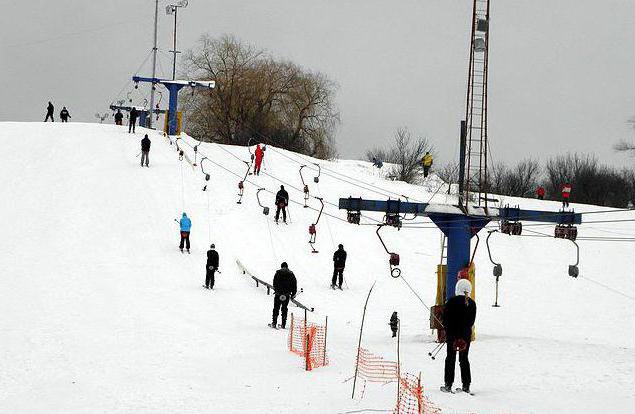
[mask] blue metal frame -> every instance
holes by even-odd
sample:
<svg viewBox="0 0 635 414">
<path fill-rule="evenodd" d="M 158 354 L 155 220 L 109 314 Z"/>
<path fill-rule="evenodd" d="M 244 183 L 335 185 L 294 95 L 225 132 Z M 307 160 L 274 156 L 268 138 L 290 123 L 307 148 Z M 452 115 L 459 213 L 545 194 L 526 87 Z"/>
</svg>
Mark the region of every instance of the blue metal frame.
<svg viewBox="0 0 635 414">
<path fill-rule="evenodd" d="M 459 271 L 469 266 L 471 258 L 471 238 L 487 225 L 491 220 L 526 221 L 534 221 L 561 224 L 581 224 L 582 216 L 573 212 L 554 212 L 531 210 L 523 210 L 519 208 L 505 207 L 500 209 L 498 216 L 478 216 L 454 213 L 432 212 L 426 213 L 426 208 L 431 204 L 421 203 L 403 202 L 399 200 L 367 200 L 349 197 L 339 199 L 339 208 L 349 211 L 371 211 L 398 214 L 407 213 L 429 217 L 436 226 L 444 233 L 448 240 L 448 251 L 447 256 L 448 266 L 446 280 L 446 299 L 453 298 Z"/>
</svg>

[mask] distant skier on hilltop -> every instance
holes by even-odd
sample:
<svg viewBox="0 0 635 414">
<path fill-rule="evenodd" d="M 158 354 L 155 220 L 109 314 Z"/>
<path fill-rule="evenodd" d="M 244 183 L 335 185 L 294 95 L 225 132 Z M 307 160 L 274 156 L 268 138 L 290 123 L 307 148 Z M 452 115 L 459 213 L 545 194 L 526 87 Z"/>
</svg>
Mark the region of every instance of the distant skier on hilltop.
<svg viewBox="0 0 635 414">
<path fill-rule="evenodd" d="M 190 241 L 189 237 L 192 224 L 190 220 L 184 211 L 182 217 L 179 221 L 180 229 L 180 234 L 181 238 L 179 248 L 182 253 L 184 246 L 190 254 Z"/>
<path fill-rule="evenodd" d="M 69 112 L 65 106 L 64 106 L 59 115 L 61 120 L 61 122 L 66 123 L 71 116 Z"/>
<path fill-rule="evenodd" d="M 54 107 L 50 100 L 48 103 L 46 116 L 44 122 L 47 122 L 50 117 L 51 122 L 54 122 L 53 113 L 54 115 Z"/>
<path fill-rule="evenodd" d="M 264 155 L 264 151 L 263 150 L 260 146 L 260 144 L 258 144 L 255 151 L 255 159 L 253 175 L 259 175 Z"/>
<path fill-rule="evenodd" d="M 285 190 L 284 185 L 281 185 L 279 190 L 276 195 L 275 202 L 277 208 L 276 210 L 275 221 L 277 225 L 279 218 L 280 212 L 282 212 L 283 217 L 283 221 L 286 225 L 286 220 L 287 214 L 286 209 L 288 205 L 289 201 L 289 196 L 287 191 Z"/>
</svg>

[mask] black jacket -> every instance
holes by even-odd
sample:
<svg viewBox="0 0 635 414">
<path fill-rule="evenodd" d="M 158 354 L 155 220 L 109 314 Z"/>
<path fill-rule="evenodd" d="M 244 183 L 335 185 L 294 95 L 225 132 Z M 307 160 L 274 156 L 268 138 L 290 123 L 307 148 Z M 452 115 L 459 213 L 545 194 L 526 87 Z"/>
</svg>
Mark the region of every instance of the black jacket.
<svg viewBox="0 0 635 414">
<path fill-rule="evenodd" d="M 297 281 L 295 275 L 289 269 L 281 268 L 276 272 L 273 281 L 274 292 L 278 295 L 282 294 L 286 295 L 295 296 L 297 289 Z"/>
<path fill-rule="evenodd" d="M 333 256 L 334 267 L 337 268 L 344 268 L 345 266 L 347 255 L 346 251 L 343 249 L 337 249 Z"/>
<path fill-rule="evenodd" d="M 283 202 L 286 207 L 288 204 L 289 196 L 287 191 L 282 189 L 277 192 L 276 197 L 276 202 L 275 200 L 276 205 L 278 205 Z"/>
<path fill-rule="evenodd" d="M 461 338 L 467 342 L 471 341 L 472 326 L 474 325 L 476 313 L 476 304 L 471 298 L 462 295 L 455 296 L 448 300 L 444 306 L 443 319 L 443 323 L 445 328 L 447 341 L 451 341 Z"/>
<path fill-rule="evenodd" d="M 123 119 L 123 114 L 121 112 L 117 112 L 114 116 L 114 119 L 118 121 Z"/>
<path fill-rule="evenodd" d="M 64 119 L 68 117 L 68 118 L 72 118 L 71 117 L 69 113 L 68 110 L 64 109 L 60 112 L 60 118 Z"/>
<path fill-rule="evenodd" d="M 48 114 L 53 115 L 54 111 L 54 107 L 50 102 L 47 107 L 47 112 Z"/>
<path fill-rule="evenodd" d="M 219 266 L 219 256 L 217 251 L 215 250 L 208 250 L 207 253 L 207 265 L 208 267 L 213 266 L 211 267 L 218 268 Z"/>
<path fill-rule="evenodd" d="M 149 138 L 148 137 L 144 137 L 141 141 L 141 150 L 144 151 L 148 151 L 150 150 L 151 142 Z"/>
<path fill-rule="evenodd" d="M 138 116 L 138 111 L 133 107 L 130 112 L 129 114 L 129 118 L 132 122 L 136 121 L 136 120 Z"/>
</svg>

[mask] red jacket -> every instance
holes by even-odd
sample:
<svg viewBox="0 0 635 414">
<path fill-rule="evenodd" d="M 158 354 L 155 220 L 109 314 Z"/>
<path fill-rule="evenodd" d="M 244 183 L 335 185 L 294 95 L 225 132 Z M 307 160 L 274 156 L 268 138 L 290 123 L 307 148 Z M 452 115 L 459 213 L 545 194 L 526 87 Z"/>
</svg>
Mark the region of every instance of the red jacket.
<svg viewBox="0 0 635 414">
<path fill-rule="evenodd" d="M 536 191 L 536 194 L 539 196 L 544 197 L 545 193 L 545 191 L 544 187 L 540 186 L 539 186 Z"/>
<path fill-rule="evenodd" d="M 259 144 L 258 144 L 256 149 L 255 152 L 255 158 L 257 163 L 260 164 L 264 155 L 264 151 L 261 148 Z"/>
<path fill-rule="evenodd" d="M 572 190 L 572 188 L 570 184 L 564 184 L 561 189 L 561 193 L 563 198 L 567 198 L 568 199 Z"/>
</svg>

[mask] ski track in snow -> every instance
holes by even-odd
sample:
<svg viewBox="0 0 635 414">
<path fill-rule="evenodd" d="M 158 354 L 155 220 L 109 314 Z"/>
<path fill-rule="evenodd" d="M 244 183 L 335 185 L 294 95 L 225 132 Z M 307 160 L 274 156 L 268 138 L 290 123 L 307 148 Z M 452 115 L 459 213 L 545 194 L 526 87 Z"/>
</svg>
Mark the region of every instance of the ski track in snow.
<svg viewBox="0 0 635 414">
<path fill-rule="evenodd" d="M 421 374 L 426 395 L 446 413 L 630 412 L 635 402 L 635 355 L 633 351 L 635 316 L 633 301 L 585 280 L 585 276 L 633 296 L 635 281 L 631 276 L 635 261 L 630 243 L 581 242 L 580 279 L 567 277 L 567 266 L 575 261 L 575 249 L 569 241 L 492 235 L 492 254 L 505 268 L 500 284 L 500 308 L 493 308 L 494 284 L 484 242 L 476 253 L 477 340 L 470 349 L 475 396 L 442 394 L 439 390 L 443 376 L 443 351 L 434 362 L 426 354 L 434 347 L 427 311 L 401 280 L 389 277 L 388 259 L 371 226 L 354 226 L 324 215 L 318 225 L 317 254 L 310 254 L 308 228 L 318 213 L 291 203 L 291 224 L 274 225 L 273 195 L 262 192 L 262 200 L 272 211 L 265 217 L 255 198 L 256 187 L 246 183 L 242 205 L 236 204 L 238 178 L 214 165 L 206 164 L 211 176 L 206 193 L 201 170 L 179 162 L 174 146 L 157 133 L 138 128 L 136 136 L 112 125 L 19 123 L 3 122 L 0 170 L 4 237 L 0 239 L 0 304 L 2 343 L 0 350 L 0 412 L 23 413 L 80 412 L 126 413 L 147 412 L 335 413 L 366 408 L 393 409 L 396 385 L 367 385 L 364 400 L 350 400 L 355 353 L 362 308 L 369 286 L 377 280 L 368 310 L 362 346 L 387 359 L 397 359 L 387 320 L 395 309 L 402 320 L 402 370 Z M 285 350 L 288 331 L 272 331 L 269 327 L 273 298 L 236 269 L 236 258 L 259 277 L 270 282 L 281 261 L 287 261 L 305 292 L 297 299 L 317 310 L 308 317 L 317 323 L 329 316 L 328 352 L 331 365 L 306 373 L 301 359 Z M 403 275 L 428 305 L 434 304 L 440 232 L 435 229 L 384 229 L 386 244 L 401 255 Z M 312 193 L 336 204 L 339 197 L 358 196 L 381 199 L 388 197 L 336 179 L 335 171 L 426 202 L 438 186 L 433 182 L 422 187 L 382 180 L 368 162 L 342 160 L 334 162 L 319 161 L 323 168 L 319 186 L 312 182 L 313 169 L 303 170 Z M 264 171 L 301 188 L 299 165 L 277 151 L 309 164 L 314 160 L 270 148 L 266 151 Z M 344 291 L 331 291 L 332 253 L 340 242 L 348 252 Z M 211 240 L 222 258 L 214 292 L 203 290 L 205 254 Z M 200 153 L 242 176 L 245 165 L 213 144 L 201 144 Z M 635 223 L 581 225 L 580 236 L 603 236 L 609 231 L 635 235 Z M 192 219 L 192 255 L 179 253 L 177 219 L 185 210 Z M 141 168 L 136 157 L 144 131 L 151 134 L 150 168 Z M 524 207 L 557 210 L 559 203 L 507 198 L 506 202 Z M 280 184 L 263 173 L 247 179 L 275 192 Z M 633 218 L 634 212 L 587 215 L 589 220 Z M 241 159 L 250 160 L 245 147 L 225 147 Z M 345 219 L 345 213 L 328 204 L 323 211 Z M 291 198 L 302 203 L 302 193 L 286 186 Z M 578 211 L 595 211 L 598 207 L 571 204 Z M 440 191 L 433 201 L 444 202 L 452 198 Z M 553 226 L 531 228 L 551 235 Z M 195 157 L 189 146 L 182 145 L 190 159 Z M 455 386 L 460 386 L 458 365 Z"/>
</svg>

